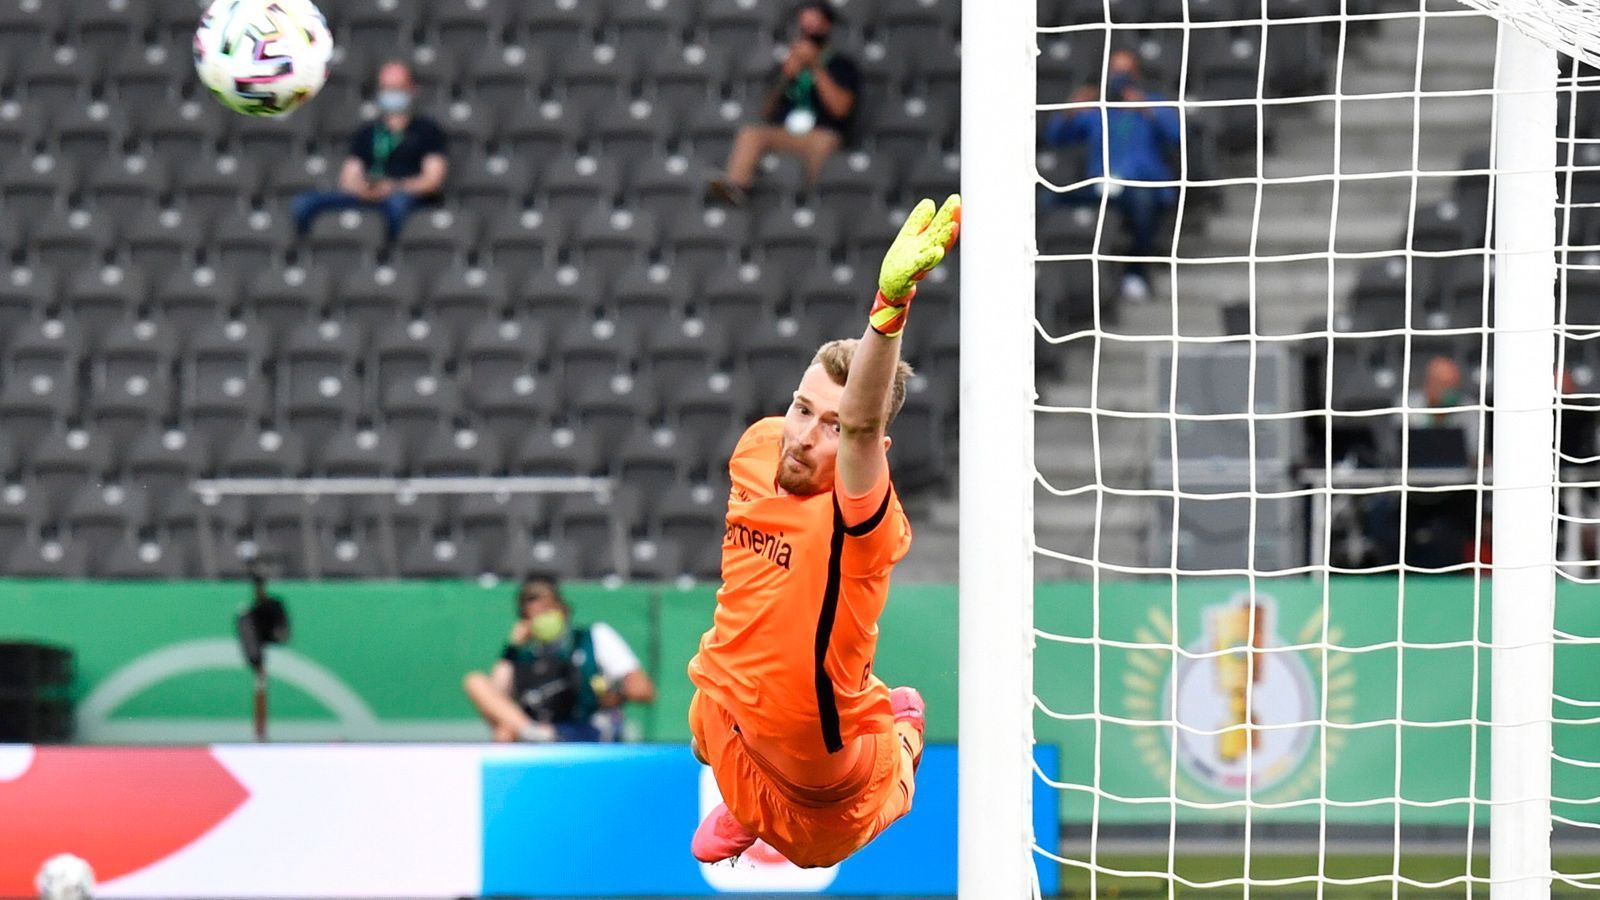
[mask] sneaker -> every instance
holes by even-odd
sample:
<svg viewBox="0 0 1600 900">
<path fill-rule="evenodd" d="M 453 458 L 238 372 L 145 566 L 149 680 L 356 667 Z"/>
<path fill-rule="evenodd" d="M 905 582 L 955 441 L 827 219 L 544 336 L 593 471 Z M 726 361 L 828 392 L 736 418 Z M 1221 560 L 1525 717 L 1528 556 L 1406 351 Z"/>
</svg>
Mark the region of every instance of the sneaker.
<svg viewBox="0 0 1600 900">
<path fill-rule="evenodd" d="M 746 189 L 724 178 L 719 178 L 710 182 L 708 186 L 708 196 L 733 207 L 742 207 L 748 202 L 748 193 Z"/>
<path fill-rule="evenodd" d="M 757 838 L 749 833 L 731 814 L 724 803 L 719 803 L 705 818 L 694 833 L 691 846 L 692 855 L 699 861 L 705 863 L 714 863 L 736 857 L 748 850 L 756 843 Z"/>
<path fill-rule="evenodd" d="M 925 732 L 925 703 L 919 691 L 909 686 L 903 686 L 891 690 L 890 694 L 893 717 L 896 722 L 908 722 L 922 736 Z M 913 761 L 914 772 L 919 767 L 922 754 L 920 749 L 914 754 Z"/>
<path fill-rule="evenodd" d="M 1121 294 L 1124 299 L 1134 303 L 1145 303 L 1151 299 L 1151 292 L 1148 284 L 1144 277 L 1130 273 L 1124 275 L 1121 282 Z"/>
</svg>

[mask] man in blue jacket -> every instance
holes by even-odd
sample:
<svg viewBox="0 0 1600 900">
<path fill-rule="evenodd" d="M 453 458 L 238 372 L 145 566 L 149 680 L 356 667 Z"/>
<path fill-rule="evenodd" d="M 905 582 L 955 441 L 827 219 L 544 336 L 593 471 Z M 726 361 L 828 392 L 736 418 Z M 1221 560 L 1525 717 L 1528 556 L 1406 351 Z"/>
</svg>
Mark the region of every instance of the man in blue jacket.
<svg viewBox="0 0 1600 900">
<path fill-rule="evenodd" d="M 1132 242 L 1131 255 L 1145 258 L 1152 254 L 1158 221 L 1177 200 L 1177 188 L 1159 183 L 1176 180 L 1163 152 L 1169 147 L 1178 147 L 1182 138 L 1182 125 L 1176 105 L 1137 108 L 1115 107 L 1102 111 L 1096 107 L 1060 112 L 1048 122 L 1045 141 L 1053 145 L 1077 143 L 1088 145 L 1087 176 L 1091 179 L 1112 178 L 1062 196 L 1065 202 L 1100 205 L 1102 190 L 1124 218 Z M 1106 101 L 1136 103 L 1162 101 L 1169 99 L 1143 88 L 1137 55 L 1129 49 L 1113 51 L 1106 66 Z M 1122 282 L 1123 296 L 1141 302 L 1151 296 L 1144 263 L 1129 263 Z M 1070 99 L 1076 103 L 1095 101 L 1100 91 L 1093 85 L 1078 89 Z M 1156 182 L 1148 187 L 1125 182 Z"/>
</svg>

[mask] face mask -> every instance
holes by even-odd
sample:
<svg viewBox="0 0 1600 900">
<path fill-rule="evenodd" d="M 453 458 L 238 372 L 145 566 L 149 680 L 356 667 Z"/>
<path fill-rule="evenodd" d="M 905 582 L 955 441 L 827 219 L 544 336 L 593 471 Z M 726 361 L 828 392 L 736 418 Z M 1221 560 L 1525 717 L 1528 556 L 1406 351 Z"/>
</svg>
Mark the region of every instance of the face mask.
<svg viewBox="0 0 1600 900">
<path fill-rule="evenodd" d="M 539 642 L 547 644 L 555 642 L 564 632 L 566 625 L 566 619 L 564 614 L 557 609 L 536 614 L 529 621 L 530 634 Z"/>
<path fill-rule="evenodd" d="M 829 34 L 825 33 L 802 32 L 802 37 L 820 48 L 826 45 L 829 40 Z"/>
<path fill-rule="evenodd" d="M 1123 74 L 1116 74 L 1109 77 L 1107 81 L 1107 93 L 1113 100 L 1125 89 L 1132 84 L 1133 79 L 1129 75 Z"/>
<path fill-rule="evenodd" d="M 403 113 L 410 109 L 412 99 L 410 93 L 404 90 L 385 90 L 379 92 L 377 96 L 377 107 L 386 114 L 394 114 Z"/>
</svg>

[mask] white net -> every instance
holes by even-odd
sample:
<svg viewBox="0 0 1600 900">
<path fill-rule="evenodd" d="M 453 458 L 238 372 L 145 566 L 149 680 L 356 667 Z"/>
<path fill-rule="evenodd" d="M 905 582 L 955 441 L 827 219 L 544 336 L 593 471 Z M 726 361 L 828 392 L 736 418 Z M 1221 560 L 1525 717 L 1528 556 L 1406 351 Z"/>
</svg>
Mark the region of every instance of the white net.
<svg viewBox="0 0 1600 900">
<path fill-rule="evenodd" d="M 1516 523 L 1546 562 L 1505 564 L 1556 579 L 1556 623 L 1534 642 L 1555 652 L 1554 688 L 1536 683 L 1517 715 L 1552 726 L 1549 794 L 1530 798 L 1491 794 L 1491 655 L 1497 653 L 1489 613 L 1495 470 L 1495 122 L 1527 97 L 1496 90 L 1496 22 L 1458 3 L 1384 0 L 1040 0 L 1037 300 L 1035 740 L 1061 752 L 1037 771 L 1064 823 L 1060 845 L 1034 847 L 1043 865 L 1059 864 L 1066 891 L 1294 896 L 1481 895 L 1494 883 L 1547 896 L 1546 874 L 1565 889 L 1600 888 L 1600 693 L 1591 674 L 1600 662 L 1600 448 L 1600 100 L 1590 68 L 1563 59 L 1558 133 L 1524 136 L 1557 147 L 1558 169 L 1548 174 L 1560 280 L 1554 294 L 1558 366 L 1533 411 L 1558 423 L 1555 441 L 1523 467 L 1553 500 L 1537 519 Z M 1491 815 L 1524 799 L 1551 812 L 1554 873 L 1489 869 Z M 1529 33 L 1579 4 L 1534 4 L 1552 15 L 1522 22 Z"/>
</svg>

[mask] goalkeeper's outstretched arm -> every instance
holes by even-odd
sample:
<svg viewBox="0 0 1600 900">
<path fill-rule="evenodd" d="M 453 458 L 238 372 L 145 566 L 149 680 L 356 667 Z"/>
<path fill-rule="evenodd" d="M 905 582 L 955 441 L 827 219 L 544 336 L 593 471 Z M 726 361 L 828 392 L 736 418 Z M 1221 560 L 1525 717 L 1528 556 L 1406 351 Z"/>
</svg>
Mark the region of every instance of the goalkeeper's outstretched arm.
<svg viewBox="0 0 1600 900">
<path fill-rule="evenodd" d="M 900 344 L 910 304 L 916 292 L 916 283 L 942 260 L 959 233 L 961 203 L 959 195 L 951 195 L 937 211 L 932 200 L 923 200 L 912 212 L 886 254 L 880 272 L 878 290 L 866 330 L 854 354 L 839 406 L 838 486 L 848 495 L 864 495 L 879 483 L 887 467 L 886 438 L 893 385 L 900 359 Z"/>
</svg>

